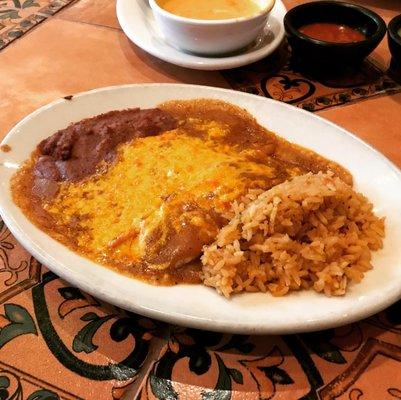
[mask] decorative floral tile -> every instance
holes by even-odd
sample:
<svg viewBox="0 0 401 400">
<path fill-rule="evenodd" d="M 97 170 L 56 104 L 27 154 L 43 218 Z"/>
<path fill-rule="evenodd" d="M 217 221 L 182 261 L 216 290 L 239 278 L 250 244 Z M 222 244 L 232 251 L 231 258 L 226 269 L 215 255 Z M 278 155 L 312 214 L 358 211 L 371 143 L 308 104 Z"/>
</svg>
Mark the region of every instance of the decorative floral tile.
<svg viewBox="0 0 401 400">
<path fill-rule="evenodd" d="M 15 240 L 0 219 L 0 268 L 2 305 L 0 305 L 0 399 L 29 400 L 70 400 L 74 399 L 101 400 L 183 400 L 188 399 L 211 400 L 249 400 L 254 399 L 329 400 L 399 399 L 401 392 L 401 302 L 396 303 L 383 312 L 366 320 L 340 328 L 300 335 L 268 336 L 229 335 L 172 326 L 125 311 L 97 299 L 66 283 L 35 261 Z"/>
<path fill-rule="evenodd" d="M 5 47 L 14 40 L 18 38 L 48 17 L 54 14 L 75 0 L 0 0 L 0 50 Z"/>
<path fill-rule="evenodd" d="M 327 108 L 353 102 L 386 93 L 393 93 L 401 91 L 401 84 L 394 80 L 399 75 L 391 71 L 385 71 L 377 64 L 373 58 L 369 58 L 356 70 L 346 70 L 329 75 L 326 71 L 320 71 L 318 76 L 311 76 L 306 72 L 301 72 L 291 63 L 289 49 L 285 43 L 280 49 L 267 58 L 250 65 L 221 72 L 233 89 L 266 97 L 292 104 L 309 111 L 317 111 Z"/>
<path fill-rule="evenodd" d="M 29 253 L 23 250 L 7 228 L 2 220 L 0 218 L 0 304 L 19 293 L 33 286 L 39 281 L 41 264 L 33 258 Z"/>
<path fill-rule="evenodd" d="M 62 389 L 39 379 L 34 376 L 17 369 L 7 364 L 0 362 L 0 399 L 16 399 L 39 400 L 82 400 L 82 398 L 74 396 Z"/>
<path fill-rule="evenodd" d="M 143 385 L 139 396 L 140 400 L 169 399 L 266 399 L 299 399 L 306 400 L 319 399 L 323 400 L 340 398 L 350 400 L 397 398 L 401 391 L 401 312 L 401 301 L 375 317 L 387 322 L 384 330 L 378 329 L 369 321 L 324 331 L 298 335 L 272 336 L 257 336 L 229 335 L 172 327 L 169 340 L 162 348 Z"/>
<path fill-rule="evenodd" d="M 272 336 L 268 337 L 262 336 L 225 335 L 217 333 L 172 327 L 169 340 L 164 346 L 157 361 L 151 370 L 141 392 L 141 399 L 237 399 L 271 399 L 283 392 L 291 391 L 293 398 L 300 398 L 306 395 L 310 389 L 307 376 L 299 364 L 295 364 L 293 358 L 287 356 L 290 352 L 286 337 Z M 290 341 L 299 340 L 294 337 Z"/>
<path fill-rule="evenodd" d="M 157 323 L 137 315 L 129 313 L 100 301 L 63 282 L 53 274 L 45 270 L 40 283 L 8 300 L 0 309 L 0 399 L 40 400 L 45 399 L 74 399 L 78 398 L 104 400 L 120 398 L 119 389 L 135 381 L 147 357 Z M 32 385 L 54 392 L 52 396 L 24 397 L 22 393 L 34 392 Z M 8 390 L 10 396 L 13 389 L 17 393 L 21 392 L 21 397 L 3 397 L 1 390 Z M 14 374 L 16 384 L 10 385 L 10 375 Z M 2 372 L 7 372 L 8 380 L 1 380 Z"/>
<path fill-rule="evenodd" d="M 401 398 L 401 381 L 396 371 L 400 371 L 401 367 L 401 347 L 384 342 L 382 342 L 374 338 L 369 338 L 364 344 L 358 353 L 355 359 L 343 373 L 339 375 L 318 392 L 322 400 L 336 399 L 343 400 L 371 399 L 375 398 L 380 399 L 392 398 L 397 399 Z"/>
</svg>

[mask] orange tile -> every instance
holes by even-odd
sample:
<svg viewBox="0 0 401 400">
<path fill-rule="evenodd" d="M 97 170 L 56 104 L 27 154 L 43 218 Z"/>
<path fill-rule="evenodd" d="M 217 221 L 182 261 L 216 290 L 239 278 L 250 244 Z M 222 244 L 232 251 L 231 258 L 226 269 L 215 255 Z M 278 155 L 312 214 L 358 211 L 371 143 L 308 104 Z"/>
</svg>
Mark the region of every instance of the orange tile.
<svg viewBox="0 0 401 400">
<path fill-rule="evenodd" d="M 401 93 L 395 95 L 389 96 L 388 95 L 366 100 L 355 104 L 339 107 L 318 112 L 319 115 L 336 123 L 355 134 L 375 147 L 397 165 L 401 168 L 401 135 L 400 131 L 401 121 Z"/>
<path fill-rule="evenodd" d="M 97 25 L 101 25 L 121 29 L 117 19 L 115 9 L 115 0 L 80 0 L 56 15 L 57 18 L 59 18 L 88 23 Z"/>
<path fill-rule="evenodd" d="M 122 32 L 113 29 L 58 19 L 51 19 L 4 50 L 0 54 L 0 91 L 2 99 L 0 103 L 0 139 L 20 119 L 37 108 L 59 97 L 78 92 L 100 87 L 128 83 L 163 82 L 177 82 L 219 86 L 228 86 L 218 72 L 193 71 L 168 64 L 146 54 L 133 45 Z"/>
</svg>

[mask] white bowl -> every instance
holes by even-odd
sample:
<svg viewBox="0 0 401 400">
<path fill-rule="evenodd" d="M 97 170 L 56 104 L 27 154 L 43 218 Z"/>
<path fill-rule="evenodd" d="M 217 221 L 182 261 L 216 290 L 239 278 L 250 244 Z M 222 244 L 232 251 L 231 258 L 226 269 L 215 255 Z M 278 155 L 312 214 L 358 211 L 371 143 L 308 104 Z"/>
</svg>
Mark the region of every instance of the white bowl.
<svg viewBox="0 0 401 400">
<path fill-rule="evenodd" d="M 166 41 L 172 45 L 186 51 L 194 53 L 212 55 L 229 53 L 245 47 L 255 40 L 261 32 L 266 24 L 269 13 L 274 6 L 275 0 L 254 0 L 260 6 L 260 12 L 251 16 L 238 18 L 215 20 L 209 20 L 195 19 L 183 17 L 170 13 L 159 6 L 156 0 L 148 0 L 151 7 L 157 24 Z"/>
</svg>

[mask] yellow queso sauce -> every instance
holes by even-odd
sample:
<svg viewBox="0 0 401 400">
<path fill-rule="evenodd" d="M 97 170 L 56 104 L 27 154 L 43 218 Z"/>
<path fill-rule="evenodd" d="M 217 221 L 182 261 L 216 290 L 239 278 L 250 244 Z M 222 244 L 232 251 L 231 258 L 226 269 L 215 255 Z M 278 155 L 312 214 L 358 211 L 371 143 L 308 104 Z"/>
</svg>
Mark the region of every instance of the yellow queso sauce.
<svg viewBox="0 0 401 400">
<path fill-rule="evenodd" d="M 260 7 L 252 0 L 170 0 L 157 0 L 158 5 L 169 12 L 179 16 L 196 19 L 209 20 L 214 20 L 235 18 L 252 16 L 260 11 Z"/>
</svg>

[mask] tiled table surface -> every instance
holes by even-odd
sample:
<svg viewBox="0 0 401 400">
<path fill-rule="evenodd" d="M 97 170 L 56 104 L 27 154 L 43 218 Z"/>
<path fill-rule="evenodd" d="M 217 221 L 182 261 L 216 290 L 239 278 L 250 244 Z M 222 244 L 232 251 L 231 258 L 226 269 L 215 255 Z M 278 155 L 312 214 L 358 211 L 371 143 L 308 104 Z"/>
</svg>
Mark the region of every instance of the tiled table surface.
<svg viewBox="0 0 401 400">
<path fill-rule="evenodd" d="M 396 304 L 382 313 L 362 322 L 338 329 L 313 334 L 276 337 L 252 337 L 223 335 L 177 328 L 136 316 L 102 303 L 63 282 L 39 264 L 17 244 L 4 225 L 0 223 L 0 399 L 132 399 L 136 398 L 183 399 L 363 399 L 401 399 L 401 303 Z M 128 83 L 155 82 L 178 82 L 230 87 L 220 73 L 193 71 L 173 66 L 153 58 L 131 44 L 119 28 L 112 0 L 80 0 L 71 4 L 0 51 L 0 139 L 20 119 L 38 107 L 60 97 L 97 87 Z M 375 146 L 395 163 L 401 167 L 401 93 L 372 98 L 352 104 L 320 111 L 319 115 L 339 124 Z M 387 20 L 401 11 L 400 0 L 359 1 L 377 11 Z M 373 56 L 385 68 L 389 63 L 387 44 L 384 40 Z M 288 8 L 300 2 L 295 0 L 287 0 Z"/>
<path fill-rule="evenodd" d="M 38 107 L 62 96 L 103 86 L 127 83 L 152 82 L 176 82 L 200 84 L 223 87 L 229 87 L 219 72 L 206 72 L 189 70 L 173 66 L 148 55 L 131 43 L 121 30 L 115 15 L 115 5 L 113 0 L 79 0 L 61 11 L 10 45 L 0 52 L 0 138 L 21 118 Z M 401 124 L 401 94 L 371 99 L 354 104 L 322 111 L 318 114 L 344 127 L 370 143 L 381 151 L 400 167 L 401 163 L 401 136 L 398 128 Z M 359 0 L 360 3 L 369 6 L 380 13 L 386 21 L 401 11 L 399 0 Z M 384 65 L 390 63 L 386 40 L 384 40 L 375 52 L 376 59 Z M 298 0 L 287 0 L 285 5 L 289 8 L 298 3 Z"/>
</svg>

